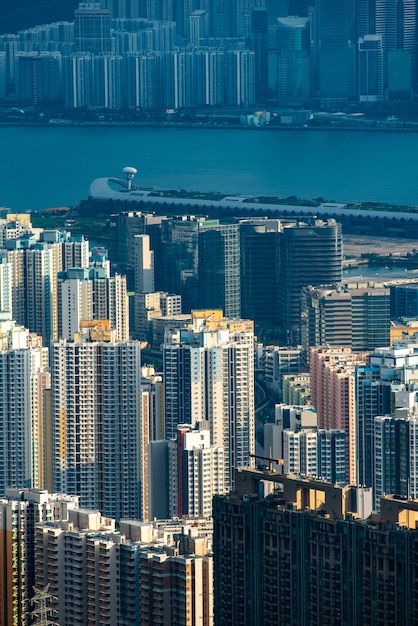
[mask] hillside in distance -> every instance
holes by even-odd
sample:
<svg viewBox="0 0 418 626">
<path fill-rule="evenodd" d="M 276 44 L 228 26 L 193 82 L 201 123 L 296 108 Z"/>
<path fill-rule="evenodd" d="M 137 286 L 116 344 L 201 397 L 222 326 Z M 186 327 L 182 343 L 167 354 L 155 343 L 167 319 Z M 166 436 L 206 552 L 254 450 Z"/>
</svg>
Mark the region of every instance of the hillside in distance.
<svg viewBox="0 0 418 626">
<path fill-rule="evenodd" d="M 12 0 L 0 0 L 0 34 L 13 33 L 42 24 L 50 23 L 58 21 L 73 21 L 74 15 L 74 11 L 78 6 L 79 0 Z"/>
</svg>

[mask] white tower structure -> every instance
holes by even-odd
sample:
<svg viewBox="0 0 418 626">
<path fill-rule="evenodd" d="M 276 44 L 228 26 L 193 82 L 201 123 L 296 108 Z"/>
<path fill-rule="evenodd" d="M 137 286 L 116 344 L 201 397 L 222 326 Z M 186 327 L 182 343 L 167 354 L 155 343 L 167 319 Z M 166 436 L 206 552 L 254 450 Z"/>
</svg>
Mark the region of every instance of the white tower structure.
<svg viewBox="0 0 418 626">
<path fill-rule="evenodd" d="M 123 169 L 123 173 L 125 174 L 127 190 L 130 191 L 132 188 L 132 181 L 135 176 L 137 172 L 136 168 L 128 166 Z"/>
</svg>

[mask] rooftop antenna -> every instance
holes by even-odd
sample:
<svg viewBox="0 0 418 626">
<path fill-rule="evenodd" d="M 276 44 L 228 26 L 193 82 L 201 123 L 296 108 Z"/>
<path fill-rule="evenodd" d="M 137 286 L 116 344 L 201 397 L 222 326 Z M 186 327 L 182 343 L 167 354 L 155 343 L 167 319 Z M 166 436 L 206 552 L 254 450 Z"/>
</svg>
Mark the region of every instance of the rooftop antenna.
<svg viewBox="0 0 418 626">
<path fill-rule="evenodd" d="M 127 190 L 131 192 L 132 186 L 132 181 L 135 176 L 137 173 L 137 169 L 133 167 L 128 166 L 123 169 L 127 183 Z"/>
</svg>

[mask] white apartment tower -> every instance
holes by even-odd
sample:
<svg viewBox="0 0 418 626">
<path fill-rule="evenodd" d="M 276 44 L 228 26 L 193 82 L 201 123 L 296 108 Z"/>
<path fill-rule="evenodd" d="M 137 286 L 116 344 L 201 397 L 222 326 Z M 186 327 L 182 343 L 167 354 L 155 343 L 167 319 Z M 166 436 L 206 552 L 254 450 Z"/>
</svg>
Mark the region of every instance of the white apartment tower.
<svg viewBox="0 0 418 626">
<path fill-rule="evenodd" d="M 212 500 L 214 495 L 221 495 L 226 493 L 225 480 L 224 453 L 223 448 L 210 445 L 210 434 L 209 430 L 203 430 L 198 427 L 192 430 L 188 427 L 183 425 L 178 427 L 177 444 L 177 476 L 169 484 L 177 484 L 177 494 L 178 504 L 177 515 L 180 517 L 184 515 L 194 518 L 199 517 L 212 517 Z"/>
<path fill-rule="evenodd" d="M 16 325 L 14 321 L 7 319 L 7 313 L 0 316 L 0 448 L 3 452 L 0 456 L 0 495 L 4 495 L 7 488 L 42 487 L 44 482 L 43 447 L 43 391 L 50 386 L 48 370 L 48 349 L 42 347 L 41 337 L 31 335 L 27 329 Z"/>
<path fill-rule="evenodd" d="M 149 235 L 142 234 L 134 235 L 135 263 L 135 293 L 149 293 L 154 292 L 154 253 L 150 248 L 150 239 Z"/>
<path fill-rule="evenodd" d="M 318 434 L 316 430 L 307 429 L 296 432 L 290 429 L 286 429 L 283 433 L 284 473 L 291 473 L 300 474 L 308 476 L 318 476 L 318 445 L 317 440 Z"/>
<path fill-rule="evenodd" d="M 129 337 L 129 308 L 126 284 L 126 277 L 117 274 L 113 277 L 107 276 L 105 268 L 74 268 L 60 274 L 58 280 L 58 322 L 59 338 L 72 340 L 76 333 L 80 333 L 80 325 L 82 321 L 99 320 L 110 320 L 111 328 L 116 334 L 116 341 L 127 341 Z"/>
<path fill-rule="evenodd" d="M 83 328 L 79 339 L 75 341 L 62 340 L 53 345 L 51 362 L 52 376 L 53 490 L 79 494 L 81 506 L 99 509 L 104 515 L 114 517 L 118 520 L 122 517 L 147 519 L 147 461 L 148 428 L 142 428 L 140 347 L 138 342 L 115 342 L 113 333 L 106 328 L 102 331 L 93 324 L 91 328 Z"/>
<path fill-rule="evenodd" d="M 163 360 L 165 391 L 165 435 L 167 439 L 176 438 L 178 424 L 193 424 L 197 421 L 202 422 L 202 427 L 210 431 L 211 445 L 224 448 L 226 485 L 230 487 L 233 483 L 233 468 L 247 466 L 254 451 L 254 344 L 253 323 L 245 320 L 223 320 L 221 311 L 193 312 L 192 324 L 189 328 L 168 333 L 163 348 Z"/>
<path fill-rule="evenodd" d="M 89 243 L 82 237 L 65 236 L 57 231 L 43 231 L 42 236 L 42 241 L 37 241 L 34 235 L 29 233 L 16 240 L 9 240 L 5 242 L 7 259 L 11 266 L 12 300 L 12 315 L 17 323 L 42 336 L 45 345 L 49 345 L 58 339 L 58 273 L 71 267 L 82 266 L 88 267 Z"/>
<path fill-rule="evenodd" d="M 0 311 L 7 311 L 12 312 L 12 293 L 11 270 L 11 266 L 6 257 L 0 256 Z"/>
</svg>

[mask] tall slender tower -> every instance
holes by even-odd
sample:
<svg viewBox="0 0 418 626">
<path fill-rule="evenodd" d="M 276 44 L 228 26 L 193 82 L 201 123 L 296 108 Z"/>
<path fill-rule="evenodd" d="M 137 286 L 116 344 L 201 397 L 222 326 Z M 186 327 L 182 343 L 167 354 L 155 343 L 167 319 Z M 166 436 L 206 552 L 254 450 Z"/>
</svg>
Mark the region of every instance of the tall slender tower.
<svg viewBox="0 0 418 626">
<path fill-rule="evenodd" d="M 134 238 L 135 260 L 135 293 L 151 293 L 155 291 L 154 284 L 154 253 L 150 248 L 150 239 L 149 235 L 135 235 Z"/>
<path fill-rule="evenodd" d="M 49 387 L 48 360 L 48 349 L 42 347 L 41 337 L 30 335 L 28 330 L 17 325 L 3 314 L 0 324 L 0 415 L 0 446 L 3 452 L 0 458 L 0 495 L 3 495 L 8 487 L 43 487 L 44 478 L 43 473 L 43 390 Z"/>
<path fill-rule="evenodd" d="M 316 70 L 317 82 L 317 90 L 320 100 L 330 104 L 346 101 L 354 96 L 355 78 L 355 43 L 354 0 L 341 0 L 337 2 L 333 0 L 316 0 L 315 7 L 316 31 L 317 36 L 316 45 L 316 53 L 317 65 Z"/>
</svg>

